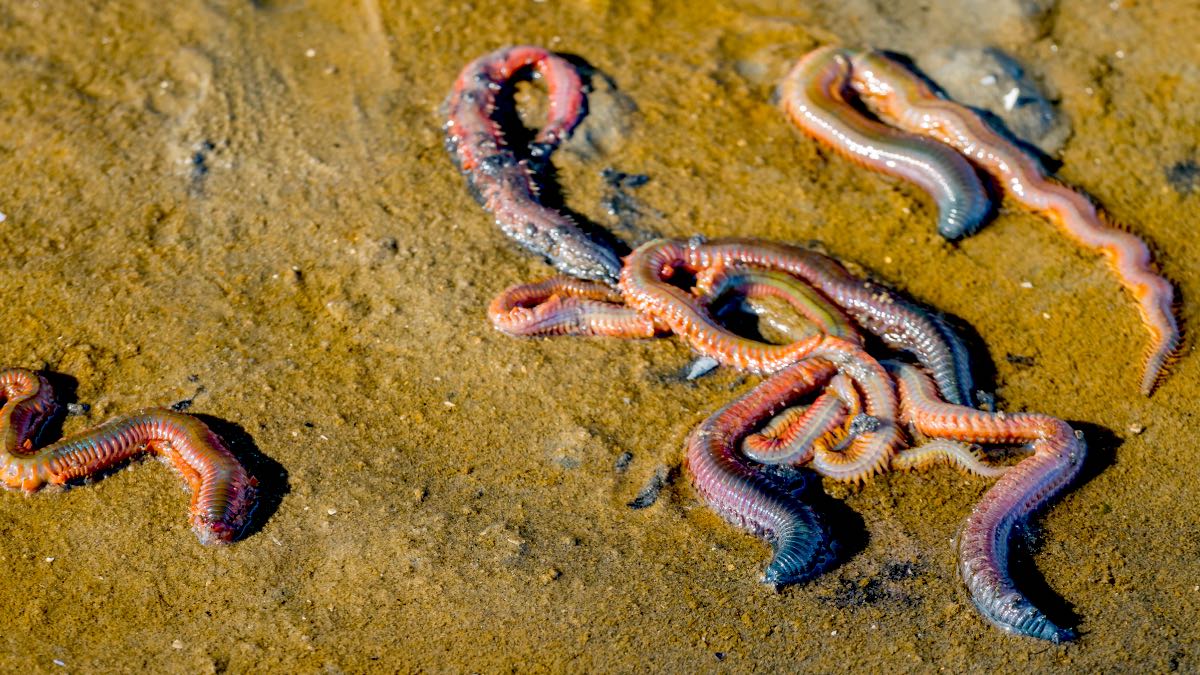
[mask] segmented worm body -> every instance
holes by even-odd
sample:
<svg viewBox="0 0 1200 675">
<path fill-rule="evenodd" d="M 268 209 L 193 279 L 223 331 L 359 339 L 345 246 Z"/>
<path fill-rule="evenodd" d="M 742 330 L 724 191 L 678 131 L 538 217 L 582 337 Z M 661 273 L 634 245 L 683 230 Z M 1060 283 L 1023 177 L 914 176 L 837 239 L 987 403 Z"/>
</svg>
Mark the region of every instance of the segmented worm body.
<svg viewBox="0 0 1200 675">
<path fill-rule="evenodd" d="M 987 192 L 971 165 L 956 152 L 939 143 L 898 131 L 860 114 L 846 99 L 854 94 L 850 87 L 857 72 L 852 65 L 855 52 L 825 46 L 812 52 L 800 60 L 780 85 L 781 103 L 792 121 L 807 134 L 825 143 L 858 164 L 915 183 L 933 198 L 939 210 L 938 231 L 943 237 L 953 240 L 972 234 L 981 226 L 991 209 Z"/>
<path fill-rule="evenodd" d="M 702 499 L 725 520 L 769 541 L 775 552 L 764 573 L 764 582 L 776 585 L 796 583 L 816 576 L 835 560 L 835 547 L 827 529 L 810 507 L 797 500 L 784 485 L 747 465 L 736 451 L 738 444 L 750 431 L 784 407 L 809 393 L 833 376 L 836 367 L 822 359 L 810 359 L 785 367 L 712 415 L 692 431 L 687 440 L 685 461 L 695 487 Z"/>
<path fill-rule="evenodd" d="M 563 335 L 647 338 L 670 331 L 652 317 L 623 306 L 620 294 L 604 284 L 565 277 L 553 277 L 540 282 L 513 286 L 496 297 L 489 306 L 488 314 L 493 326 L 504 333 L 515 336 L 540 336 Z"/>
<path fill-rule="evenodd" d="M 973 445 L 945 439 L 933 439 L 918 446 L 901 451 L 892 460 L 891 467 L 900 470 L 918 471 L 933 466 L 941 464 L 954 466 L 967 473 L 989 478 L 998 478 L 1007 471 L 1007 467 L 994 465 L 986 461 Z"/>
<path fill-rule="evenodd" d="M 1154 271 L 1149 250 L 1141 238 L 1108 224 L 1088 197 L 1047 177 L 1040 162 L 994 130 L 971 109 L 938 96 L 918 75 L 879 52 L 846 50 L 827 47 L 814 51 L 801 60 L 782 84 L 784 106 L 794 122 L 811 135 L 869 168 L 907 178 L 933 193 L 940 204 L 949 199 L 942 192 L 959 193 L 964 202 L 986 204 L 987 193 L 963 180 L 962 166 L 946 158 L 958 154 L 994 176 L 1007 195 L 1030 210 L 1045 216 L 1078 245 L 1104 255 L 1137 305 L 1142 321 L 1152 338 L 1145 354 L 1141 391 L 1150 395 L 1181 344 L 1179 328 L 1173 310 L 1174 290 L 1170 282 Z M 988 208 L 973 207 L 965 211 L 979 216 L 961 221 L 970 225 L 955 228 L 954 207 L 943 207 L 938 230 L 950 239 L 971 234 L 987 214 Z M 863 116 L 844 99 L 851 94 L 892 128 Z"/>
<path fill-rule="evenodd" d="M 699 271 L 733 265 L 746 265 L 786 273 L 804 281 L 887 345 L 912 354 L 933 374 L 945 399 L 969 405 L 973 383 L 968 352 L 958 336 L 939 317 L 893 291 L 853 276 L 834 260 L 811 250 L 764 241 L 744 239 L 722 239 L 709 242 L 695 241 L 655 240 L 642 245 L 628 257 L 619 284 L 627 305 L 660 318 L 698 351 L 722 363 L 757 372 L 770 372 L 812 352 L 823 338 L 816 336 L 785 345 L 769 345 L 740 337 L 716 323 L 688 292 L 670 283 L 677 273 L 695 274 Z"/>
<path fill-rule="evenodd" d="M 743 337 L 721 325 L 691 292 L 671 283 L 679 272 L 693 274 L 712 265 L 694 263 L 691 257 L 695 247 L 684 242 L 671 240 L 655 240 L 639 247 L 628 258 L 620 276 L 620 289 L 627 304 L 634 309 L 659 318 L 698 352 L 728 366 L 759 373 L 769 373 L 807 357 L 826 337 L 820 333 L 788 344 L 777 345 Z"/>
<path fill-rule="evenodd" d="M 843 312 L 806 283 L 790 275 L 781 272 L 734 264 L 717 266 L 705 269 L 696 276 L 696 291 L 711 304 L 718 303 L 729 294 L 741 297 L 744 302 L 759 303 L 766 298 L 774 298 L 781 301 L 801 317 L 807 320 L 817 332 L 851 342 L 860 343 L 858 333 Z M 761 305 L 753 305 L 753 311 L 761 313 Z M 783 322 L 775 317 L 777 323 Z"/>
<path fill-rule="evenodd" d="M 846 406 L 831 389 L 820 394 L 808 407 L 799 406 L 788 408 L 770 420 L 760 431 L 747 435 L 741 446 L 742 453 L 751 460 L 766 465 L 801 465 L 810 461 L 814 452 L 814 446 L 840 429 L 847 420 Z"/>
<path fill-rule="evenodd" d="M 927 436 L 982 443 L 1031 443 L 1032 454 L 1007 470 L 984 496 L 965 523 L 958 540 L 959 570 L 976 606 L 985 617 L 1004 630 L 1057 642 L 1074 639 L 1074 631 L 1056 625 L 1017 589 L 1008 571 L 1009 541 L 1013 528 L 1064 489 L 1079 472 L 1085 456 L 1085 447 L 1081 436 L 1062 421 L 1046 415 L 1027 413 L 991 413 L 946 403 L 939 400 L 929 379 L 915 368 L 901 364 L 890 364 L 897 377 L 904 418 Z"/>
<path fill-rule="evenodd" d="M 896 423 L 898 404 L 892 380 L 881 364 L 856 345 L 841 342 L 834 338 L 828 338 L 812 353 L 815 357 L 825 359 L 837 366 L 839 374 L 848 378 L 860 394 L 863 412 L 853 417 L 848 433 L 848 444 L 832 448 L 820 443 L 815 446 L 811 467 L 819 473 L 842 482 L 861 483 L 887 470 L 895 452 L 903 442 L 902 432 Z"/>
<path fill-rule="evenodd" d="M 34 440 L 56 409 L 50 384 L 42 377 L 22 368 L 0 369 L 0 394 L 5 399 L 0 411 L 0 436 L 3 440 L 0 457 L 0 480 L 8 487 L 33 492 L 45 485 L 64 485 L 73 480 L 89 477 L 146 451 L 169 461 L 182 475 L 192 491 L 190 524 L 203 544 L 231 543 L 244 528 L 254 507 L 257 481 L 251 477 L 215 434 L 195 417 L 165 409 L 149 408 L 107 421 L 97 427 L 36 450 Z"/>
<path fill-rule="evenodd" d="M 484 208 L 493 214 L 502 231 L 525 248 L 545 258 L 567 275 L 614 284 L 621 265 L 616 253 L 588 237 L 568 215 L 540 204 L 528 159 L 520 159 L 504 140 L 504 133 L 494 118 L 498 95 L 520 71 L 530 68 L 545 81 L 549 95 L 549 118 L 546 125 L 539 130 L 529 149 L 529 157 L 543 162 L 561 142 L 567 138 L 583 116 L 585 103 L 582 85 L 577 69 L 564 59 L 538 47 L 521 46 L 502 49 L 475 60 L 462 71 L 447 102 L 446 147 Z"/>
</svg>

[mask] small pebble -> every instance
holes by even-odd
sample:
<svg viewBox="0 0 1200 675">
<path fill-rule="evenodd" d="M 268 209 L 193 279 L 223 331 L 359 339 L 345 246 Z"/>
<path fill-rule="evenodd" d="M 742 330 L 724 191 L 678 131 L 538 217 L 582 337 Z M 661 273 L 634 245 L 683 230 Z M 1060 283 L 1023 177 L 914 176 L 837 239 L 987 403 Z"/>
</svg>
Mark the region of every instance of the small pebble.
<svg viewBox="0 0 1200 675">
<path fill-rule="evenodd" d="M 701 356 L 692 363 L 686 375 L 687 381 L 693 381 L 707 374 L 717 368 L 720 364 L 717 360 L 707 356 Z"/>
<path fill-rule="evenodd" d="M 1137 423 L 1133 423 L 1129 425 L 1128 430 L 1131 433 L 1137 435 L 1141 434 L 1145 429 L 1144 425 Z"/>
<path fill-rule="evenodd" d="M 184 645 L 182 641 L 176 638 L 171 645 L 173 649 L 180 650 L 184 648 Z"/>
<path fill-rule="evenodd" d="M 337 510 L 334 508 L 330 508 L 326 511 L 328 515 L 332 516 L 337 514 Z"/>
</svg>

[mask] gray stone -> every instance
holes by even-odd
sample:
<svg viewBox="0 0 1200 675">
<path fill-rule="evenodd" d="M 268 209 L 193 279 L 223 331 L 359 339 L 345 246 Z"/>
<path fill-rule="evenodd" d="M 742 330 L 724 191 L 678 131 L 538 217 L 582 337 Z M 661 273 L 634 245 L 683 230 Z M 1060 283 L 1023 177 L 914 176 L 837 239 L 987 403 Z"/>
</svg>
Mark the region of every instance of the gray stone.
<svg viewBox="0 0 1200 675">
<path fill-rule="evenodd" d="M 1056 154 L 1071 133 L 1070 122 L 1060 115 L 1050 93 L 1044 85 L 1034 80 L 1017 60 L 997 48 L 956 47 L 929 53 L 919 58 L 917 65 L 955 101 L 991 112 L 1002 120 L 1009 130 L 1019 138 L 1036 146 L 1049 155 Z"/>
</svg>

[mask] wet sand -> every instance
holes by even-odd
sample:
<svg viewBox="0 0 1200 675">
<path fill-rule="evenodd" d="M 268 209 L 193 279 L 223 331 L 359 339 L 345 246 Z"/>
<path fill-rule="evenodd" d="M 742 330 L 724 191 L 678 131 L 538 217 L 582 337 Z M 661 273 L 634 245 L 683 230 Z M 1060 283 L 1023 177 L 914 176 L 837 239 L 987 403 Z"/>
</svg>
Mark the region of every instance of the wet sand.
<svg viewBox="0 0 1200 675">
<path fill-rule="evenodd" d="M 1200 11 L 1186 3 L 1062 3 L 1034 22 L 965 22 L 951 10 L 881 10 L 870 3 L 737 2 L 701 11 L 675 0 L 633 5 L 602 0 L 515 4 L 498 11 L 472 4 L 285 1 L 130 3 L 0 4 L 0 207 L 2 364 L 50 369 L 89 413 L 66 420 L 68 434 L 138 407 L 187 401 L 244 456 L 268 492 L 254 533 L 229 548 L 203 548 L 188 528 L 183 483 L 165 466 L 148 460 L 63 494 L 0 493 L 0 561 L 8 571 L 0 601 L 0 669 L 44 672 L 447 671 L 817 670 L 1158 671 L 1200 669 L 1200 484 L 1196 479 L 1200 363 L 1189 339 L 1170 377 L 1151 399 L 1136 392 L 1145 337 L 1134 308 L 1102 261 L 1079 251 L 1042 219 L 1007 206 L 979 235 L 951 247 L 934 233 L 932 203 L 915 189 L 860 169 L 798 134 L 771 101 L 773 85 L 795 59 L 820 43 L 872 44 L 911 54 L 938 45 L 1002 46 L 1054 88 L 1073 131 L 1058 156 L 1062 175 L 1147 239 L 1181 295 L 1184 327 L 1200 326 L 1200 277 L 1194 233 L 1199 204 Z M 978 617 L 958 580 L 950 540 L 988 483 L 947 470 L 885 476 L 860 489 L 829 485 L 830 510 L 851 552 L 841 566 L 810 584 L 775 593 L 757 583 L 768 547 L 710 514 L 679 472 L 686 432 L 752 381 L 734 372 L 683 382 L 689 351 L 675 340 L 510 339 L 490 329 L 483 308 L 501 288 L 551 272 L 505 239 L 471 198 L 442 148 L 440 105 L 463 64 L 486 51 L 511 43 L 536 43 L 583 59 L 599 71 L 590 121 L 554 159 L 568 206 L 620 236 L 753 236 L 820 245 L 968 324 L 986 347 L 990 383 L 1004 409 L 1054 413 L 1086 432 L 1091 454 L 1081 483 L 1039 518 L 1015 566 L 1034 601 L 1083 633 L 1078 643 L 1056 646 L 1001 634 Z M 641 213 L 621 223 L 604 209 L 606 167 L 651 177 L 632 193 Z M 658 472 L 668 477 L 660 499 L 644 510 L 626 506 Z M 536 108 L 536 91 L 525 86 L 520 100 Z"/>
</svg>

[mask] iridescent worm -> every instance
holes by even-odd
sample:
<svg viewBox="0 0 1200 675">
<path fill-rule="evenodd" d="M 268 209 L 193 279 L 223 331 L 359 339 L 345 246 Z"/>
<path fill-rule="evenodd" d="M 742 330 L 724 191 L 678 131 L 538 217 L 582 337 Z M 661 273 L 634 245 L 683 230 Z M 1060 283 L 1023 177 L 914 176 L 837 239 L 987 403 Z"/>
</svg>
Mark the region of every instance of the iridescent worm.
<svg viewBox="0 0 1200 675">
<path fill-rule="evenodd" d="M 956 152 L 994 176 L 1004 192 L 1029 210 L 1046 216 L 1078 244 L 1105 257 L 1132 298 L 1151 337 L 1144 359 L 1141 392 L 1151 394 L 1180 345 L 1180 331 L 1173 311 L 1174 289 L 1168 281 L 1153 270 L 1149 249 L 1139 237 L 1110 225 L 1088 197 L 1047 177 L 1039 161 L 996 132 L 971 109 L 938 96 L 919 76 L 879 52 L 846 50 L 827 47 L 812 52 L 799 62 L 782 84 L 784 105 L 794 122 L 805 131 L 869 168 L 910 179 L 934 193 L 940 204 L 954 204 L 946 194 L 957 194 L 969 204 L 986 200 L 986 194 L 963 178 L 962 167 L 948 157 Z M 980 217 L 965 219 L 963 228 L 943 227 L 956 208 L 944 205 L 941 232 L 949 238 L 970 234 L 987 214 L 987 209 L 967 209 Z M 899 130 L 866 118 L 844 100 L 851 92 L 874 114 Z"/>
<path fill-rule="evenodd" d="M 779 586 L 800 582 L 816 576 L 835 560 L 836 548 L 827 529 L 810 507 L 802 503 L 781 484 L 747 465 L 737 451 L 738 444 L 749 432 L 783 408 L 812 391 L 833 376 L 835 369 L 829 362 L 819 359 L 809 359 L 785 367 L 712 415 L 694 429 L 687 439 L 685 461 L 699 496 L 723 519 L 769 541 L 773 548 L 773 556 L 764 573 L 764 582 Z"/>
<path fill-rule="evenodd" d="M 1075 631 L 1059 627 L 1017 589 L 1008 571 L 1008 544 L 1013 528 L 1064 489 L 1082 468 L 1086 450 L 1081 436 L 1062 421 L 1047 415 L 1028 413 L 991 413 L 942 402 L 937 397 L 932 382 L 915 367 L 891 362 L 888 366 L 897 377 L 903 418 L 927 436 L 982 443 L 1031 443 L 1033 454 L 1005 470 L 1003 475 L 987 492 L 968 518 L 958 537 L 959 570 L 975 605 L 986 618 L 1004 630 L 1057 642 L 1074 639 Z"/>
<path fill-rule="evenodd" d="M 898 131 L 860 114 L 847 100 L 851 93 L 853 51 L 826 47 L 811 52 L 800 60 L 780 85 L 781 101 L 786 112 L 795 124 L 808 134 L 834 148 L 856 163 L 917 184 L 933 198 L 939 209 L 938 231 L 944 237 L 951 240 L 970 235 L 980 227 L 991 209 L 989 197 L 977 174 L 966 160 L 953 150 L 940 143 Z"/>
<path fill-rule="evenodd" d="M 528 160 L 519 159 L 504 139 L 504 133 L 493 116 L 500 91 L 523 69 L 530 68 L 545 80 L 549 96 L 549 119 L 532 141 L 530 157 L 545 161 L 556 147 L 569 136 L 584 114 L 583 86 L 577 70 L 564 59 L 536 46 L 517 46 L 498 50 L 469 63 L 459 76 L 447 102 L 446 147 L 484 208 L 494 214 L 502 232 L 527 249 L 546 258 L 559 270 L 572 276 L 614 284 L 621 265 L 615 252 L 588 237 L 568 215 L 540 204 Z"/>
<path fill-rule="evenodd" d="M 233 542 L 245 528 L 254 505 L 257 483 L 210 429 L 195 417 L 165 409 L 149 408 L 110 420 L 94 428 L 36 450 L 33 442 L 56 409 L 52 390 L 45 378 L 23 368 L 0 369 L 0 395 L 5 400 L 0 410 L 0 480 L 8 487 L 33 492 L 45 485 L 59 486 L 94 475 L 145 451 L 169 461 L 182 475 L 192 491 L 190 521 L 193 529 L 203 544 L 223 544 Z"/>
</svg>

